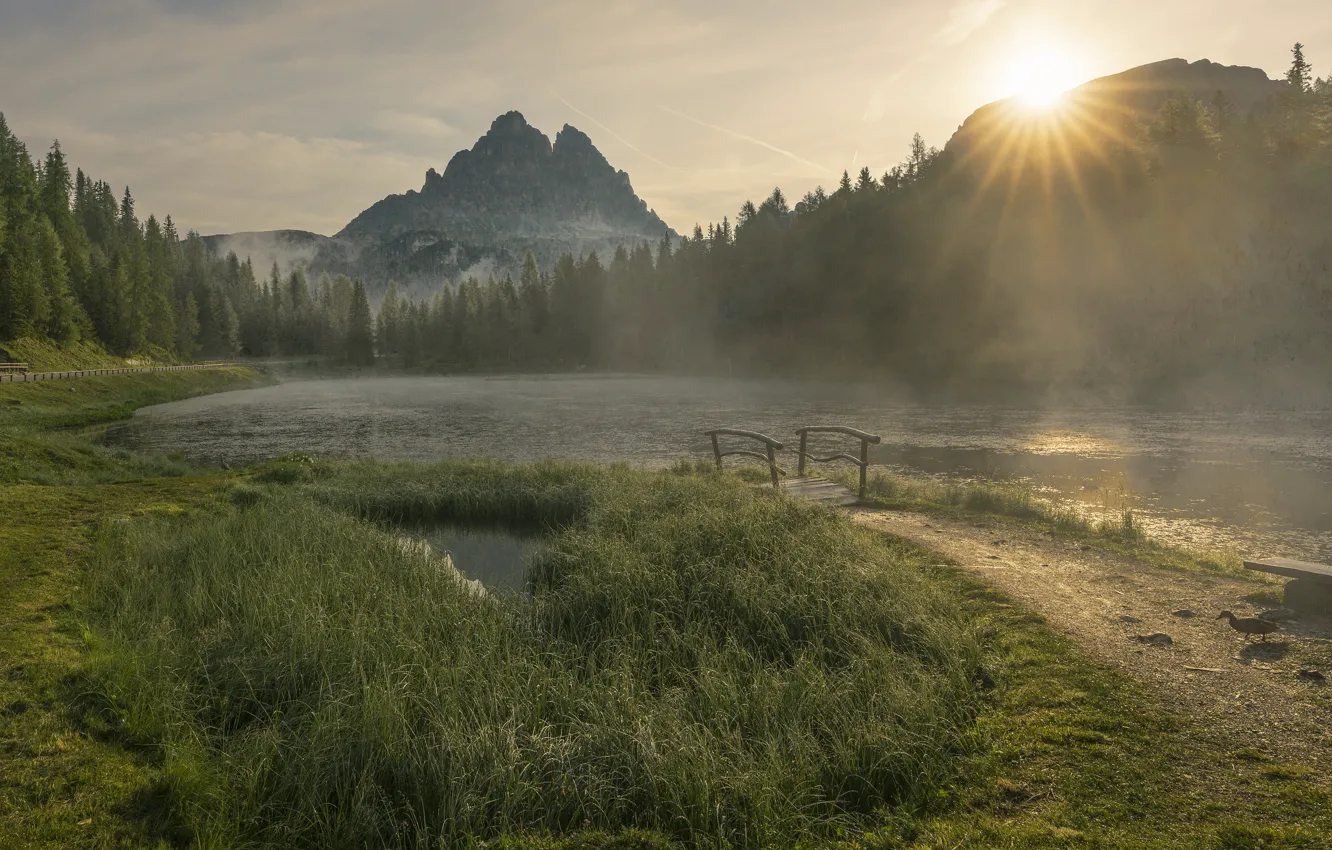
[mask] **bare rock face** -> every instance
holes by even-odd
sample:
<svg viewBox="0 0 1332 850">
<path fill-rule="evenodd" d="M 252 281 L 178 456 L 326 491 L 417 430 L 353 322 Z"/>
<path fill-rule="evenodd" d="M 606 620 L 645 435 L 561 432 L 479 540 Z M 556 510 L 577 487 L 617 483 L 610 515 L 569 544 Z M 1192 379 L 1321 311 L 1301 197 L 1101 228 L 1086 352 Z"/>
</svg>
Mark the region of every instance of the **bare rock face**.
<svg viewBox="0 0 1332 850">
<path fill-rule="evenodd" d="M 417 241 L 446 242 L 474 247 L 493 256 L 519 260 L 530 249 L 546 264 L 562 253 L 612 252 L 618 247 L 658 241 L 674 232 L 634 193 L 628 174 L 613 167 L 584 133 L 566 124 L 553 143 L 516 111 L 500 116 L 471 149 L 457 152 L 443 173 L 428 170 L 421 190 L 387 197 L 359 215 L 336 237 L 366 246 L 386 245 L 414 233 Z"/>
</svg>

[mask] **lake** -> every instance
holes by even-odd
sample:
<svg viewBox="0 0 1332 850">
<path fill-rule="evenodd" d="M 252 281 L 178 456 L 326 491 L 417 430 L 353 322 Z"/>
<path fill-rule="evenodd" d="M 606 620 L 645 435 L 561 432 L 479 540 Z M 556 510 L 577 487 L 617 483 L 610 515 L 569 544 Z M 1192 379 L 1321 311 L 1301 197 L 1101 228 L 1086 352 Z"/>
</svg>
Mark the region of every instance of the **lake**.
<svg viewBox="0 0 1332 850">
<path fill-rule="evenodd" d="M 1010 479 L 1090 515 L 1118 516 L 1127 506 L 1155 537 L 1198 548 L 1332 560 L 1332 411 L 1168 412 L 1123 407 L 1062 410 L 904 404 L 872 386 L 789 381 L 581 375 L 537 377 L 386 377 L 295 381 L 272 387 L 219 394 L 143 409 L 132 420 L 110 427 L 103 439 L 110 444 L 161 452 L 178 452 L 197 460 L 239 463 L 296 453 L 420 460 L 465 456 L 487 456 L 520 461 L 549 457 L 661 467 L 683 458 L 710 458 L 709 427 L 743 427 L 795 443 L 794 429 L 809 424 L 847 424 L 882 435 L 884 442 L 871 450 L 871 462 L 899 472 L 952 480 Z"/>
</svg>

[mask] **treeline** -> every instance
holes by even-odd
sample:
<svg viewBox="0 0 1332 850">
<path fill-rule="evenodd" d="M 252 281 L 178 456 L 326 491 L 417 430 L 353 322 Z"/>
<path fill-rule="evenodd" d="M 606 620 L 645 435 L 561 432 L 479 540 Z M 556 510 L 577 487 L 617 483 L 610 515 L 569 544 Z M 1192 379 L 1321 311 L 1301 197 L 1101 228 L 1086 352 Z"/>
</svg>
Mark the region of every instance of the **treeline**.
<svg viewBox="0 0 1332 850">
<path fill-rule="evenodd" d="M 119 195 L 108 184 L 71 170 L 57 141 L 42 160 L 34 160 L 0 115 L 0 341 L 28 337 L 68 345 L 80 340 L 97 343 L 112 353 L 161 359 L 217 358 L 241 354 L 326 353 L 364 363 L 373 360 L 373 320 L 364 286 L 342 279 L 323 281 L 312 291 L 300 273 L 258 280 L 250 263 L 232 256 L 214 257 L 196 232 L 181 239 L 171 218 L 139 220 L 129 188 Z"/>
</svg>

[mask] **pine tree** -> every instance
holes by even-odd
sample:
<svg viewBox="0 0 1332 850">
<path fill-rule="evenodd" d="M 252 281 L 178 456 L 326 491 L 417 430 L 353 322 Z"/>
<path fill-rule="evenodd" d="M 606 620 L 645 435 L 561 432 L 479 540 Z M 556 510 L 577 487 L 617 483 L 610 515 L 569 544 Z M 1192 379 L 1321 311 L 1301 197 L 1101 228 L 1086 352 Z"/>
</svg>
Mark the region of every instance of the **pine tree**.
<svg viewBox="0 0 1332 850">
<path fill-rule="evenodd" d="M 175 344 L 176 353 L 181 357 L 187 359 L 193 358 L 198 351 L 198 340 L 200 332 L 199 311 L 197 300 L 192 292 L 187 292 L 180 304 L 177 314 L 179 318 L 176 327 L 177 338 Z"/>
<path fill-rule="evenodd" d="M 864 192 L 872 190 L 877 187 L 874 177 L 871 174 L 870 170 L 867 166 L 862 168 L 858 176 L 856 187 L 856 191 L 860 192 Z"/>
<path fill-rule="evenodd" d="M 36 171 L 24 145 L 11 132 L 0 113 L 0 202 L 6 229 L 0 260 L 0 339 L 42 335 L 49 319 L 49 303 L 43 272 L 58 260 L 50 254 L 51 243 L 41 237 L 42 217 L 38 210 L 38 184 Z"/>
<path fill-rule="evenodd" d="M 1292 90 L 1299 94 L 1307 94 L 1312 91 L 1313 75 L 1311 66 L 1306 60 L 1304 54 L 1304 44 L 1296 43 L 1292 50 L 1292 63 L 1286 75 L 1285 80 Z"/>
<path fill-rule="evenodd" d="M 359 366 L 372 366 L 375 361 L 373 320 L 364 283 L 358 279 L 353 285 L 346 322 L 346 334 L 345 355 L 347 362 Z"/>
</svg>

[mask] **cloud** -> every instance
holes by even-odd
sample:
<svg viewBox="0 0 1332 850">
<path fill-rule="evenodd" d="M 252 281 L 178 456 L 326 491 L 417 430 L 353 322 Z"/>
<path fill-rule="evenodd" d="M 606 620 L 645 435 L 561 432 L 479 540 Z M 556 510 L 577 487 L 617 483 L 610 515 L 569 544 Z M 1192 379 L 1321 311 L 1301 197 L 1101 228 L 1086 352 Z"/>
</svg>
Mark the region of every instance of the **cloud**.
<svg viewBox="0 0 1332 850">
<path fill-rule="evenodd" d="M 948 22 L 934 34 L 931 40 L 934 44 L 941 46 L 952 46 L 962 43 L 977 31 L 986 25 L 993 16 L 1007 5 L 1006 0 L 968 0 L 950 9 Z"/>
<path fill-rule="evenodd" d="M 333 232 L 372 201 L 421 185 L 422 175 L 484 132 L 496 115 L 517 108 L 549 135 L 567 120 L 589 131 L 615 167 L 624 168 L 647 203 L 678 225 L 732 214 L 746 196 L 764 197 L 778 181 L 792 197 L 839 173 L 851 149 L 877 170 L 918 131 L 943 140 L 985 97 L 989 35 L 1018 6 L 1049 5 L 1000 0 L 849 0 L 820 4 L 755 0 L 661 2 L 657 0 L 568 0 L 545 4 L 516 0 L 0 0 L 0 105 L 15 132 L 39 152 L 59 137 L 72 162 L 96 177 L 131 186 L 144 212 L 172 213 L 183 225 L 226 232 L 279 226 Z M 1057 16 L 1081 21 L 1075 44 L 1109 52 L 1126 65 L 1181 53 L 1246 64 L 1286 64 L 1283 30 L 1305 33 L 1311 56 L 1325 56 L 1332 29 L 1310 10 L 1326 0 L 1293 0 L 1277 12 L 1243 0 L 1125 0 L 1118 4 L 1064 3 Z M 1231 41 L 1226 26 L 1243 33 L 1221 56 L 1208 51 Z"/>
<path fill-rule="evenodd" d="M 990 19 L 1007 5 L 1007 0 L 967 0 L 949 10 L 947 22 L 928 39 L 930 44 L 937 47 L 952 47 L 964 42 L 988 23 Z M 877 121 L 886 116 L 889 92 L 910 72 L 923 65 L 933 54 L 928 51 L 917 54 L 877 85 L 869 97 L 862 116 L 862 122 L 869 124 Z"/>
<path fill-rule="evenodd" d="M 552 89 L 551 92 L 553 96 L 568 108 L 589 121 L 626 147 L 643 157 L 663 167 L 674 170 L 682 170 L 661 160 L 642 150 L 590 115 L 569 102 Z"/>
<path fill-rule="evenodd" d="M 775 152 L 813 169 L 822 174 L 828 173 L 828 169 L 807 159 L 803 158 L 792 152 L 748 135 L 714 124 L 702 120 L 667 106 L 658 106 L 662 110 L 692 122 L 706 128 L 711 129 Z"/>
<path fill-rule="evenodd" d="M 97 135 L 72 136 L 66 147 L 79 150 L 78 161 L 93 178 L 112 180 L 114 186 L 131 185 L 142 214 L 172 215 L 181 231 L 196 229 L 206 234 L 236 230 L 260 230 L 298 227 L 326 234 L 337 232 L 360 211 L 391 192 L 419 184 L 429 164 L 428 160 L 386 152 L 371 144 L 332 138 L 303 138 L 275 133 L 231 131 L 162 137 Z M 301 211 L 300 222 L 293 221 L 292 210 Z"/>
<path fill-rule="evenodd" d="M 460 131 L 455 127 L 435 117 L 413 113 L 393 111 L 385 111 L 377 114 L 374 121 L 375 127 L 386 132 L 424 137 L 432 139 L 442 139 L 458 135 Z"/>
</svg>

